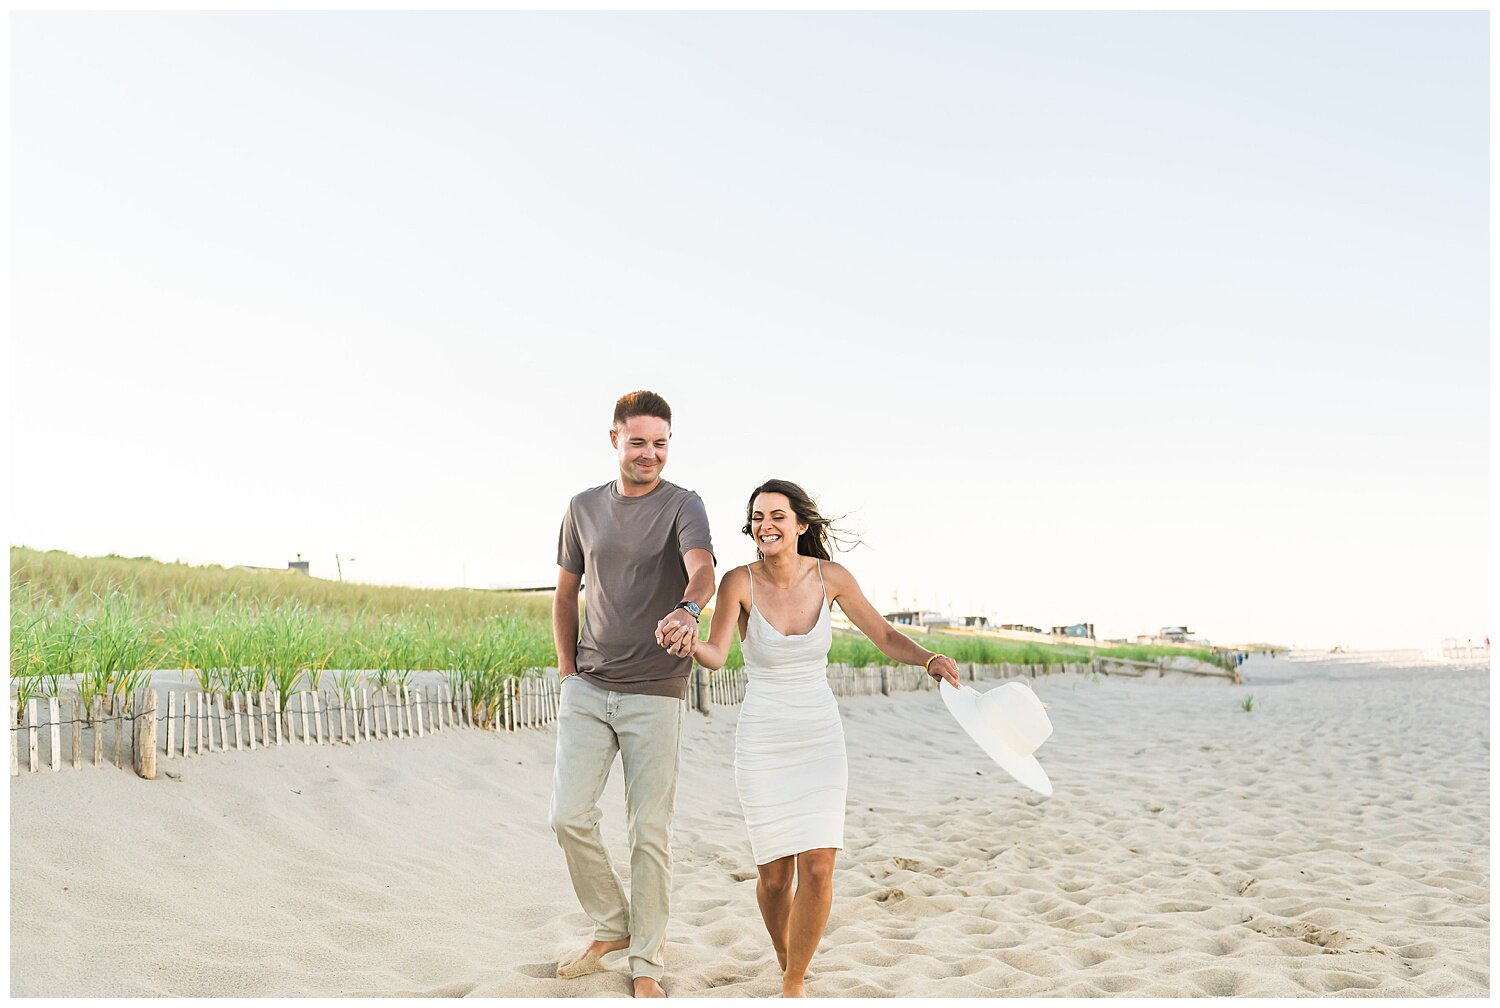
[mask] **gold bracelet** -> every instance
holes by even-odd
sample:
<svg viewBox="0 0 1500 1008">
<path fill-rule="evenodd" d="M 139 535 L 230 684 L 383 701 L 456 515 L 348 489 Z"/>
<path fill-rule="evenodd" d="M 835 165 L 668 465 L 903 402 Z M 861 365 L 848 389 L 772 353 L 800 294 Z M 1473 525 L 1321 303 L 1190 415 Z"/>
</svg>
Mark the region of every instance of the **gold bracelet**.
<svg viewBox="0 0 1500 1008">
<path fill-rule="evenodd" d="M 924 665 L 924 670 L 930 674 L 930 667 L 931 663 L 943 655 L 934 653 L 927 661 Z"/>
</svg>

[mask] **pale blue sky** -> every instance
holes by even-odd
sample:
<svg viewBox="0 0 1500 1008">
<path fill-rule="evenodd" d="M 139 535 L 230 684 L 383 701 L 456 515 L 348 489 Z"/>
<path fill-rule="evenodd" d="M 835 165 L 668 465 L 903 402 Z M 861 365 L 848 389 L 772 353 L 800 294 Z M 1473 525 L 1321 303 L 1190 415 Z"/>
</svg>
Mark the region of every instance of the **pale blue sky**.
<svg viewBox="0 0 1500 1008">
<path fill-rule="evenodd" d="M 878 606 L 900 601 L 1044 626 L 1087 620 L 1112 637 L 1184 622 L 1210 638 L 1361 647 L 1414 646 L 1487 633 L 1488 138 L 1486 14 L 981 14 L 383 14 L 15 15 L 12 36 L 12 388 L 13 544 L 276 566 L 300 552 L 329 577 L 337 550 L 359 580 L 477 586 L 551 581 L 557 524 L 569 495 L 615 474 L 606 432 L 614 397 L 640 386 L 664 393 L 677 414 L 667 478 L 703 493 L 724 570 L 751 554 L 738 529 L 749 488 L 770 475 L 801 481 L 871 545 L 845 558 Z"/>
</svg>

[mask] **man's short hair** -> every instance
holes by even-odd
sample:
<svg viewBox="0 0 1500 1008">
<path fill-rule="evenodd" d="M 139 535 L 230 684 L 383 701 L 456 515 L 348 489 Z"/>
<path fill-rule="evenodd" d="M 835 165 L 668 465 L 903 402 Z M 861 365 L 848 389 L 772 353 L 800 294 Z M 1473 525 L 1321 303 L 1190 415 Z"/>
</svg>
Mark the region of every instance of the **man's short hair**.
<svg viewBox="0 0 1500 1008">
<path fill-rule="evenodd" d="M 671 408 L 662 397 L 653 392 L 642 390 L 625 394 L 619 398 L 615 406 L 613 418 L 613 426 L 617 427 L 635 416 L 647 416 L 659 418 L 671 425 Z"/>
</svg>

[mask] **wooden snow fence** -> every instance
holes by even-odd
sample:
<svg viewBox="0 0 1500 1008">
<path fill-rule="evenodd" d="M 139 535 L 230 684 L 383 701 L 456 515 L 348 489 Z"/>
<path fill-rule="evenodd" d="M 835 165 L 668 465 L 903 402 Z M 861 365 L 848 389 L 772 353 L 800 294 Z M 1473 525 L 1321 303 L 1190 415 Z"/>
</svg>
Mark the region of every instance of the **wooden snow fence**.
<svg viewBox="0 0 1500 1008">
<path fill-rule="evenodd" d="M 158 763 L 229 750 L 246 751 L 296 744 L 309 745 L 355 744 L 374 740 L 419 737 L 457 727 L 510 731 L 547 726 L 557 721 L 561 693 L 553 670 L 553 677 L 531 675 L 505 680 L 500 695 L 474 697 L 470 685 L 385 685 L 297 691 L 282 697 L 278 691 L 225 693 L 199 690 L 143 689 L 133 694 L 94 699 L 92 711 L 85 712 L 79 696 L 32 698 L 22 704 L 10 694 L 12 775 L 63 766 L 106 765 L 112 752 L 115 767 L 124 768 L 126 758 L 139 777 L 155 779 Z"/>
<path fill-rule="evenodd" d="M 1226 669 L 1218 668 L 1178 668 L 1169 666 L 1166 656 L 1152 661 L 1135 660 L 1103 656 L 1092 659 L 1091 667 L 1094 672 L 1110 675 L 1121 675 L 1131 677 L 1144 677 L 1154 672 L 1159 679 L 1169 671 L 1216 678 L 1223 678 L 1234 684 L 1242 682 L 1237 668 Z"/>
<path fill-rule="evenodd" d="M 548 669 L 540 676 L 525 676 L 504 680 L 501 701 L 504 730 L 542 727 L 555 723 L 558 717 L 561 697 L 560 682 L 554 669 Z"/>
<path fill-rule="evenodd" d="M 78 769 L 87 764 L 97 767 L 112 764 L 122 770 L 127 762 L 142 777 L 154 777 L 156 754 L 152 729 L 155 722 L 156 692 L 146 689 L 130 693 L 90 698 L 86 710 L 84 701 L 78 693 L 56 697 L 30 697 L 23 704 L 15 694 L 9 694 L 9 719 L 11 742 L 11 776 L 19 776 L 23 768 L 33 774 L 44 767 L 57 772 L 65 765 Z"/>
</svg>

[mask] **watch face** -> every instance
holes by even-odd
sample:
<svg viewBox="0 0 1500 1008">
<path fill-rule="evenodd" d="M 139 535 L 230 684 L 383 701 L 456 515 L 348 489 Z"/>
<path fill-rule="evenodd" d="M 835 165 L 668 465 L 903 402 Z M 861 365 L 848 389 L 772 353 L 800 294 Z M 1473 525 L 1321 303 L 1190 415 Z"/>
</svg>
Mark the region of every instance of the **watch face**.
<svg viewBox="0 0 1500 1008">
<path fill-rule="evenodd" d="M 696 616 L 701 614 L 701 607 L 695 603 L 691 602 L 686 602 L 683 607 Z"/>
</svg>

